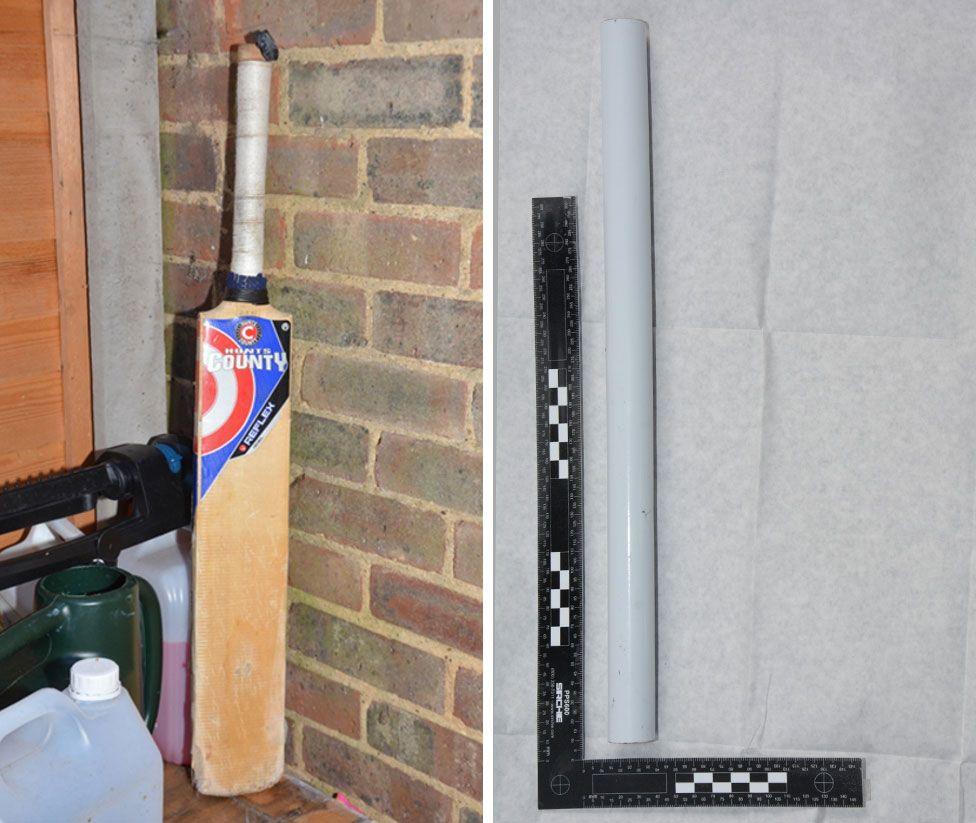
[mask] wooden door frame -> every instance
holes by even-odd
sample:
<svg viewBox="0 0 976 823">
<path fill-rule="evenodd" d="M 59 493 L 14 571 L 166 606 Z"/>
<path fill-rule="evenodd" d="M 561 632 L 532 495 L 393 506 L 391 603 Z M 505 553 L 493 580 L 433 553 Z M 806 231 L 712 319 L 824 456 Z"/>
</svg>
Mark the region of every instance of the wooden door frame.
<svg viewBox="0 0 976 823">
<path fill-rule="evenodd" d="M 62 394 L 64 415 L 64 451 L 66 468 L 74 468 L 86 461 L 93 451 L 93 426 L 87 259 L 84 204 L 84 188 L 75 10 L 74 0 L 44 0 L 43 4 L 50 122 L 57 262 L 60 302 L 60 343 Z"/>
</svg>

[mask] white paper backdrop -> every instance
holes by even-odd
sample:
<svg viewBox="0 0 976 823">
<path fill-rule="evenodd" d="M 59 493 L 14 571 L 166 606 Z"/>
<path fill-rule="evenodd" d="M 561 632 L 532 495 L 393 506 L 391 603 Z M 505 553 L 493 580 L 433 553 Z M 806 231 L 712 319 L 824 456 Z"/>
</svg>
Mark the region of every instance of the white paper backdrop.
<svg viewBox="0 0 976 823">
<path fill-rule="evenodd" d="M 967 694 L 967 663 L 976 657 L 976 588 L 972 586 L 976 354 L 976 5 L 968 2 L 874 2 L 502 0 L 497 4 L 498 166 L 495 475 L 495 800 L 497 821 L 651 819 L 654 811 L 541 813 L 535 810 L 535 632 L 535 500 L 533 359 L 529 209 L 532 196 L 577 194 L 582 232 L 586 533 L 587 755 L 592 757 L 741 751 L 863 754 L 869 797 L 864 811 L 774 811 L 778 821 L 851 820 L 913 823 L 976 820 L 976 698 Z M 639 16 L 650 23 L 656 269 L 659 742 L 645 747 L 606 742 L 605 441 L 598 24 L 608 16 Z M 769 811 L 681 812 L 682 821 L 770 821 Z"/>
</svg>

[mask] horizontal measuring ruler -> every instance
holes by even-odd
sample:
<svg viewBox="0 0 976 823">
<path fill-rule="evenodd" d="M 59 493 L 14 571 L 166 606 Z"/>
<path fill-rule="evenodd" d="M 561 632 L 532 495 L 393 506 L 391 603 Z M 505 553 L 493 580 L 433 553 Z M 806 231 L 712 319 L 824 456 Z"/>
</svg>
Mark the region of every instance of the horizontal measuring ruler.
<svg viewBox="0 0 976 823">
<path fill-rule="evenodd" d="M 635 758 L 603 760 L 584 760 L 583 671 L 583 460 L 579 281 L 576 202 L 574 197 L 551 197 L 532 200 L 537 421 L 538 517 L 538 666 L 537 691 L 538 803 L 540 809 L 631 807 L 855 807 L 863 805 L 862 762 L 859 758 L 728 757 Z"/>
</svg>

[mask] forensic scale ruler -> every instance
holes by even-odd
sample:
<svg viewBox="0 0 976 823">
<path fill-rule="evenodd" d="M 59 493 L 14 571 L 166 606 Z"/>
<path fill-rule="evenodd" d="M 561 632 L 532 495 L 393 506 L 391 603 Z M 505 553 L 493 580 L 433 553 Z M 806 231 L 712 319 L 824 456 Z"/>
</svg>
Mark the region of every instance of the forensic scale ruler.
<svg viewBox="0 0 976 823">
<path fill-rule="evenodd" d="M 752 757 L 702 757 L 584 760 L 583 673 L 583 598 L 582 417 L 579 280 L 575 197 L 551 197 L 532 200 L 537 415 L 539 612 L 538 617 L 537 737 L 538 751 L 538 805 L 540 809 L 611 807 L 862 807 L 862 761 L 858 758 Z"/>
</svg>

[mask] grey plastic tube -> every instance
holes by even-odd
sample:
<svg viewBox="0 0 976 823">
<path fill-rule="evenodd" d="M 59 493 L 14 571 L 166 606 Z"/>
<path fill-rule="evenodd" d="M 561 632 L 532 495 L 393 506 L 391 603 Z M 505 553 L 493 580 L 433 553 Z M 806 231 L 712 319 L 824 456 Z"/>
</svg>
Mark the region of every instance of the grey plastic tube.
<svg viewBox="0 0 976 823">
<path fill-rule="evenodd" d="M 654 493 L 653 300 L 648 48 L 648 25 L 640 20 L 613 19 L 601 25 L 607 388 L 609 707 L 609 741 L 625 743 L 652 741 L 656 738 L 656 701 Z"/>
</svg>

